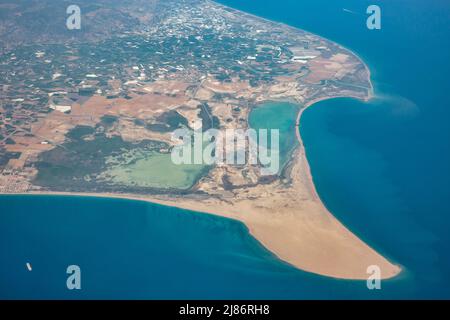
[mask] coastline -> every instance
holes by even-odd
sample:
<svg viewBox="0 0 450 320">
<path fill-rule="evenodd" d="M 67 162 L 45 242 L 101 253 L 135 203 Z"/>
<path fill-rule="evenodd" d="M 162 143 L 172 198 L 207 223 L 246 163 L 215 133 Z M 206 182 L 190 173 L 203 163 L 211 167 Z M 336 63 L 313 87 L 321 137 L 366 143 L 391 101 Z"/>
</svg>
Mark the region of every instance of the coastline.
<svg viewBox="0 0 450 320">
<path fill-rule="evenodd" d="M 308 102 L 300 111 L 297 116 L 296 134 L 300 145 L 292 151 L 293 155 L 291 172 L 291 178 L 296 186 L 291 188 L 294 196 L 300 198 L 300 203 L 288 197 L 282 197 L 278 199 L 269 198 L 269 204 L 260 203 L 256 204 L 243 201 L 237 201 L 233 203 L 193 196 L 186 198 L 162 195 L 154 196 L 112 193 L 96 193 L 41 191 L 35 191 L 11 194 L 1 193 L 3 195 L 25 195 L 74 196 L 102 198 L 113 198 L 147 202 L 231 219 L 241 222 L 247 227 L 249 234 L 253 237 L 264 247 L 282 261 L 287 263 L 298 269 L 308 272 L 338 279 L 355 280 L 366 280 L 368 276 L 366 272 L 367 266 L 375 264 L 382 269 L 381 279 L 388 279 L 398 276 L 402 271 L 400 267 L 390 262 L 362 241 L 336 219 L 332 213 L 324 205 L 317 192 L 306 156 L 306 152 L 298 128 L 303 112 L 317 102 L 338 97 L 325 97 Z M 305 208 L 296 208 L 303 205 L 302 201 L 309 203 Z M 335 258 L 338 264 L 331 263 Z M 279 215 L 272 211 L 281 211 Z M 277 202 L 281 202 L 282 209 Z"/>
<path fill-rule="evenodd" d="M 308 272 L 337 279 L 356 280 L 367 280 L 366 268 L 370 265 L 379 265 L 382 271 L 381 279 L 389 279 L 398 275 L 402 271 L 399 266 L 392 264 L 359 239 L 348 229 L 339 222 L 325 207 L 316 192 L 303 147 L 295 149 L 294 163 L 303 170 L 296 170 L 298 175 L 305 174 L 304 180 L 308 181 L 307 194 L 301 195 L 302 201 L 307 197 L 314 197 L 305 208 L 292 212 L 299 203 L 289 206 L 278 215 L 273 213 L 274 209 L 272 205 L 277 200 L 269 199 L 270 206 L 269 211 L 261 209 L 265 204 L 258 204 L 259 210 L 255 210 L 253 203 L 243 202 L 232 204 L 215 200 L 207 201 L 203 199 L 189 199 L 161 196 L 152 196 L 111 193 L 92 193 L 45 191 L 34 191 L 23 193 L 1 193 L 1 195 L 68 196 L 74 196 L 100 198 L 110 198 L 140 201 L 187 210 L 200 213 L 232 219 L 244 224 L 253 238 L 280 260 L 291 265 L 296 268 Z M 288 205 L 282 201 L 283 206 Z"/>
<path fill-rule="evenodd" d="M 340 279 L 366 280 L 368 276 L 366 272 L 368 265 L 379 265 L 382 270 L 382 279 L 396 277 L 401 271 L 400 267 L 391 263 L 357 237 L 343 225 L 328 211 L 317 193 L 299 130 L 295 131 L 300 145 L 292 151 L 290 175 L 293 185 L 289 188 L 279 184 L 272 188 L 263 186 L 255 191 L 256 200 L 247 200 L 238 199 L 233 202 L 193 195 L 185 198 L 174 196 L 151 196 L 126 194 L 37 191 L 24 193 L 16 193 L 16 195 L 52 195 L 115 198 L 149 202 L 233 219 L 244 223 L 253 237 L 280 259 L 299 269 L 313 273 Z M 310 101 L 300 108 L 296 122 L 296 128 L 300 125 L 301 116 L 305 110 L 320 101 L 350 96 L 346 94 L 315 99 Z M 352 51 L 337 44 L 358 58 L 365 66 L 370 86 L 368 95 L 365 99 L 355 95 L 353 98 L 368 100 L 373 97 L 373 86 L 370 80 L 370 71 L 365 63 Z M 280 23 L 257 17 L 259 19 L 304 32 L 303 30 Z M 211 1 L 216 4 L 246 15 L 255 16 Z"/>
<path fill-rule="evenodd" d="M 368 74 L 368 82 L 370 86 L 369 91 L 369 96 L 364 99 L 366 102 L 374 97 L 374 87 L 371 81 L 371 72 L 368 66 L 360 56 L 350 49 L 334 41 L 328 39 L 322 36 L 300 28 L 289 25 L 283 22 L 277 21 L 273 21 L 266 18 L 255 15 L 235 8 L 229 7 L 225 5 L 214 0 L 205 0 L 205 1 L 226 9 L 234 11 L 242 15 L 251 17 L 257 19 L 261 20 L 269 24 L 281 25 L 286 28 L 291 29 L 297 32 L 304 32 L 309 33 L 324 39 L 335 44 L 339 47 L 349 52 L 354 56 L 364 65 L 365 69 Z M 310 106 L 316 102 L 321 101 L 321 100 L 316 101 L 312 100 L 313 102 L 306 104 L 305 108 Z M 332 99 L 338 97 L 328 97 L 322 99 Z M 346 95 L 345 97 L 354 98 L 350 96 Z M 360 99 L 359 96 L 355 98 Z"/>
<path fill-rule="evenodd" d="M 304 157 L 303 166 L 303 170 L 307 176 L 308 188 L 310 191 L 312 198 L 319 203 L 324 210 L 328 211 L 317 192 L 309 164 L 306 157 L 306 152 L 300 132 L 300 127 L 301 117 L 306 109 L 321 101 L 329 100 L 339 98 L 351 98 L 367 102 L 375 97 L 375 91 L 374 86 L 371 80 L 371 70 L 363 59 L 352 50 L 334 41 L 324 38 L 328 41 L 332 42 L 344 50 L 349 52 L 359 60 L 364 67 L 366 73 L 369 86 L 367 96 L 363 98 L 359 96 L 346 94 L 341 96 L 334 96 L 317 98 L 307 102 L 303 107 L 300 107 L 296 121 L 296 136 L 299 143 L 299 147 L 294 147 L 293 152 L 298 148 L 300 151 L 302 157 Z M 206 0 L 209 2 L 215 3 L 220 6 L 234 11 L 243 15 L 247 15 L 254 18 L 259 19 L 271 24 L 281 25 L 287 28 L 302 32 L 312 33 L 312 32 L 292 26 L 280 21 L 273 21 L 266 18 L 255 15 L 251 13 L 245 12 L 238 9 L 229 7 L 213 0 Z M 402 269 L 398 264 L 393 266 L 398 269 L 393 277 L 397 276 L 404 271 Z M 282 102 L 286 101 L 288 102 L 297 103 L 299 102 L 288 100 L 278 100 Z M 334 217 L 334 215 L 330 212 L 328 213 Z M 315 34 L 316 35 L 323 38 L 322 36 Z M 279 101 L 275 99 L 274 101 Z"/>
<path fill-rule="evenodd" d="M 347 95 L 330 97 L 323 97 L 309 101 L 305 106 L 300 109 L 297 115 L 296 122 L 295 127 L 296 125 L 296 135 L 299 146 L 301 152 L 306 159 L 306 152 L 300 132 L 300 126 L 301 118 L 304 112 L 315 104 L 322 101 L 334 99 L 339 98 L 351 98 L 360 100 L 364 101 L 368 101 L 372 99 L 374 95 L 373 94 L 373 88 L 372 84 L 370 80 L 370 71 L 369 73 L 369 82 L 371 85 L 371 90 L 368 97 L 361 99 L 360 97 Z M 317 200 L 321 202 L 325 209 L 325 206 L 320 199 L 314 184 L 313 179 L 308 161 L 305 161 L 304 167 L 305 171 L 308 175 L 308 179 L 311 185 L 312 196 Z"/>
</svg>

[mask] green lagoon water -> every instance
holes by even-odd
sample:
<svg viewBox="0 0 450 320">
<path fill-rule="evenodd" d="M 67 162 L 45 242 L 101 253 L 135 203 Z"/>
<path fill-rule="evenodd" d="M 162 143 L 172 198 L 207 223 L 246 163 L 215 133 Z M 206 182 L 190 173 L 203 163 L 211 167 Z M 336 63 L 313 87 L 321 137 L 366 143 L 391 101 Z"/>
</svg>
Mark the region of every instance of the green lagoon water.
<svg viewBox="0 0 450 320">
<path fill-rule="evenodd" d="M 250 127 L 256 130 L 263 129 L 269 130 L 269 138 L 271 129 L 279 130 L 279 151 L 280 171 L 281 171 L 291 155 L 291 152 L 297 144 L 297 140 L 295 132 L 296 128 L 296 117 L 299 110 L 299 106 L 292 103 L 282 102 L 269 102 L 256 106 L 251 112 L 249 118 L 249 123 Z M 270 150 L 271 145 L 271 141 L 268 137 L 267 146 Z"/>
<path fill-rule="evenodd" d="M 165 154 L 153 152 L 149 152 L 136 159 L 131 163 L 114 166 L 106 171 L 105 174 L 109 175 L 112 183 L 123 185 L 129 185 L 148 188 L 171 189 L 175 189 L 186 190 L 193 186 L 206 170 L 208 166 L 192 164 L 177 165 L 172 162 L 170 153 Z"/>
<path fill-rule="evenodd" d="M 368 31 L 365 26 L 365 9 L 374 1 L 358 0 L 331 1 L 325 0 L 260 0 L 256 1 L 222 0 L 224 4 L 314 32 L 344 45 L 358 53 L 370 67 L 378 98 L 366 104 L 352 99 L 335 99 L 318 103 L 306 111 L 302 119 L 301 132 L 318 192 L 327 207 L 349 228 L 393 261 L 402 265 L 404 271 L 398 278 L 382 282 L 382 290 L 369 291 L 364 281 L 348 281 L 326 278 L 297 270 L 276 259 L 251 237 L 243 225 L 234 221 L 136 201 L 75 197 L 25 196 L 0 196 L 0 298 L 110 298 L 115 299 L 132 298 L 208 298 L 338 299 L 409 298 L 450 298 L 450 165 L 450 103 L 448 95 L 448 76 L 450 72 L 450 6 L 447 1 L 402 1 L 390 0 L 376 1 L 382 8 L 382 31 Z M 66 287 L 66 267 L 71 264 L 78 264 L 82 271 L 82 291 L 69 291 Z M 32 263 L 33 271 L 26 270 L 26 262 Z M 269 122 L 280 120 L 275 116 Z"/>
</svg>

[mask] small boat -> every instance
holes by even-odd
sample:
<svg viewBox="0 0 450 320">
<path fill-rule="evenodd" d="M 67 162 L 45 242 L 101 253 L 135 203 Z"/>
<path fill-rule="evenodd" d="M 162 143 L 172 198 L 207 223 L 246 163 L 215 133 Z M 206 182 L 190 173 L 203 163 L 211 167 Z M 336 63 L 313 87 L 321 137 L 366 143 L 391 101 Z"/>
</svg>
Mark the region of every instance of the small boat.
<svg viewBox="0 0 450 320">
<path fill-rule="evenodd" d="M 28 271 L 32 271 L 32 267 L 30 263 L 28 261 L 26 264 Z"/>
</svg>

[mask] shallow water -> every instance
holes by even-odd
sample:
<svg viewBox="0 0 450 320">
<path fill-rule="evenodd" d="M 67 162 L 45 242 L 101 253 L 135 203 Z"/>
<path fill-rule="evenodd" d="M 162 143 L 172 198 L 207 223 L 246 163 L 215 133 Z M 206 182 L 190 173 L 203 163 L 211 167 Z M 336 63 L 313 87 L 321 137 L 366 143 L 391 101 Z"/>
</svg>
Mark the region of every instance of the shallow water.
<svg viewBox="0 0 450 320">
<path fill-rule="evenodd" d="M 249 123 L 250 127 L 256 130 L 267 129 L 269 134 L 266 147 L 271 148 L 270 130 L 278 130 L 279 134 L 279 167 L 281 171 L 289 158 L 292 151 L 298 144 L 295 132 L 296 128 L 296 118 L 300 107 L 292 103 L 282 102 L 268 102 L 258 106 L 251 111 L 249 118 Z"/>
</svg>

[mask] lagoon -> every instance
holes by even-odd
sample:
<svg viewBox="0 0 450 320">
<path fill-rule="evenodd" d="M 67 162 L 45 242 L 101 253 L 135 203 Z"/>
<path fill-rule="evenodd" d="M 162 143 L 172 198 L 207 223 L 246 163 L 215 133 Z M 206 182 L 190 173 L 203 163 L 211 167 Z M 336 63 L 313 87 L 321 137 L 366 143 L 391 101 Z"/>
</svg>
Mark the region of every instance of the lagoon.
<svg viewBox="0 0 450 320">
<path fill-rule="evenodd" d="M 296 117 L 299 111 L 299 106 L 295 104 L 287 102 L 267 102 L 254 107 L 249 116 L 249 124 L 252 129 L 258 130 L 262 129 L 273 130 L 279 130 L 279 153 L 280 173 L 286 164 L 293 150 L 298 144 L 295 132 L 296 128 Z M 268 139 L 267 148 L 271 147 L 270 143 L 271 139 Z"/>
</svg>

